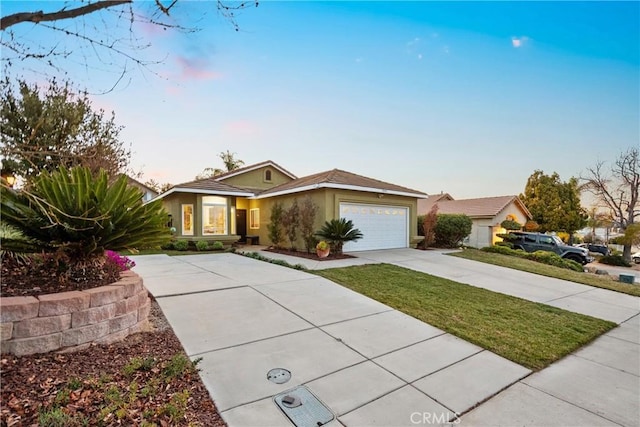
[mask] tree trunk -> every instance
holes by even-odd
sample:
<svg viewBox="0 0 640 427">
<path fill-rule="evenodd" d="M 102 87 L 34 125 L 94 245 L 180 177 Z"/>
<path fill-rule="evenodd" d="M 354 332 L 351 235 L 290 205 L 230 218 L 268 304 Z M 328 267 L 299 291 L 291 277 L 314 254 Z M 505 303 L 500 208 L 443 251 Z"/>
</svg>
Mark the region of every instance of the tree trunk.
<svg viewBox="0 0 640 427">
<path fill-rule="evenodd" d="M 631 244 L 629 243 L 630 244 L 625 244 L 623 247 L 623 257 L 627 262 L 631 263 Z"/>
</svg>

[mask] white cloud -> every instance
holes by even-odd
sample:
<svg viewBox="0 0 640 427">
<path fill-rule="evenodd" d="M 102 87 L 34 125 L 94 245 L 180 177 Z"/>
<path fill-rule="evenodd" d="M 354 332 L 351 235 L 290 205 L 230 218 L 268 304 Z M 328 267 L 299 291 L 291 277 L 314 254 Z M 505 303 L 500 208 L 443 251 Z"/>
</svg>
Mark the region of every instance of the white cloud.
<svg viewBox="0 0 640 427">
<path fill-rule="evenodd" d="M 512 46 L 515 48 L 519 48 L 523 46 L 529 41 L 529 38 L 525 36 L 521 36 L 523 37 L 512 37 Z"/>
</svg>

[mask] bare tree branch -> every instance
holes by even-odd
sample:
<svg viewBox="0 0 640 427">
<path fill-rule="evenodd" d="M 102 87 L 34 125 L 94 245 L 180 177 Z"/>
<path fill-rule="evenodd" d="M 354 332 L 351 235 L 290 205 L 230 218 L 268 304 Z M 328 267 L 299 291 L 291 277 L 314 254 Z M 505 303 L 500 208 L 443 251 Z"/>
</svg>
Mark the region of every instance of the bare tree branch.
<svg viewBox="0 0 640 427">
<path fill-rule="evenodd" d="M 640 201 L 640 148 L 631 148 L 619 155 L 611 168 L 611 177 L 604 172 L 604 162 L 598 162 L 595 166 L 587 168 L 587 174 L 580 178 L 584 183 L 584 188 L 592 194 L 612 212 L 621 229 L 624 230 L 635 223 L 636 218 L 640 218 L 640 210 L 636 209 Z M 626 260 L 630 262 L 631 245 L 624 245 L 623 255 Z"/>
<path fill-rule="evenodd" d="M 71 2 L 65 7 L 54 6 L 56 10 L 46 11 L 21 12 L 1 17 L 0 45 L 6 54 L 0 58 L 6 72 L 15 66 L 37 74 L 43 74 L 51 78 L 68 69 L 67 63 L 84 65 L 87 70 L 116 74 L 117 83 L 122 82 L 122 71 L 131 72 L 131 61 L 142 70 L 160 76 L 153 68 L 162 63 L 169 57 L 169 52 L 162 58 L 151 58 L 141 53 L 151 46 L 147 28 L 154 27 L 182 33 L 191 33 L 199 30 L 196 19 L 178 15 L 177 10 L 186 0 L 84 0 L 82 8 Z M 210 2 L 211 8 L 237 31 L 239 27 L 236 21 L 238 11 L 259 5 L 257 0 L 237 1 L 216 0 Z M 49 73 L 39 64 L 43 64 L 53 69 L 55 73 Z M 53 38 L 39 33 L 52 30 Z M 33 25 L 35 29 L 19 26 L 20 23 Z"/>
<path fill-rule="evenodd" d="M 1 18 L 0 23 L 0 30 L 4 30 L 16 24 L 24 22 L 29 22 L 38 23 L 48 21 L 56 21 L 66 19 L 74 18 L 85 15 L 104 9 L 132 2 L 134 0 L 103 0 L 80 7 L 68 10 L 62 9 L 56 12 L 46 13 L 42 11 L 32 12 L 23 12 L 10 15 Z"/>
</svg>

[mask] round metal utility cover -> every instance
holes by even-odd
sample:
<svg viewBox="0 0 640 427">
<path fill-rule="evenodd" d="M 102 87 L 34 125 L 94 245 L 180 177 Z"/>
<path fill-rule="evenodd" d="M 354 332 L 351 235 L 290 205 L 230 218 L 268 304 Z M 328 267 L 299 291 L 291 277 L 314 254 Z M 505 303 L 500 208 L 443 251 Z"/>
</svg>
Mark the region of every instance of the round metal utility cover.
<svg viewBox="0 0 640 427">
<path fill-rule="evenodd" d="M 283 368 L 277 368 L 270 370 L 267 374 L 267 378 L 268 380 L 277 384 L 282 384 L 288 382 L 291 378 L 291 372 Z"/>
</svg>

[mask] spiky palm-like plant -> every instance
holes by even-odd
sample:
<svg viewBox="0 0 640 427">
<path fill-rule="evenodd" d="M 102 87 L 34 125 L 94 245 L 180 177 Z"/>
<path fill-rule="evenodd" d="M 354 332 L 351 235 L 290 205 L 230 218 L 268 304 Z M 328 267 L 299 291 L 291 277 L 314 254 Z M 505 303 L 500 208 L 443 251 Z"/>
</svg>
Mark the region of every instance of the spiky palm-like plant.
<svg viewBox="0 0 640 427">
<path fill-rule="evenodd" d="M 100 171 L 94 178 L 88 168 L 76 167 L 69 170 L 63 167 L 52 173 L 44 172 L 34 179 L 27 189 L 16 191 L 2 184 L 0 213 L 3 222 L 16 229 L 29 241 L 33 242 L 33 250 L 62 253 L 72 260 L 85 260 L 103 255 L 105 249 L 118 251 L 160 246 L 170 240 L 170 233 L 166 227 L 167 215 L 159 201 L 143 204 L 140 190 L 128 186 L 126 176 L 122 176 L 110 185 L 106 172 Z M 4 240 L 3 246 L 12 244 Z"/>
<path fill-rule="evenodd" d="M 344 218 L 339 219 L 331 219 L 330 221 L 326 221 L 320 230 L 315 234 L 322 238 L 329 241 L 333 247 L 335 254 L 342 254 L 344 242 L 360 240 L 363 236 L 359 229 L 354 228 L 353 222 Z"/>
</svg>

